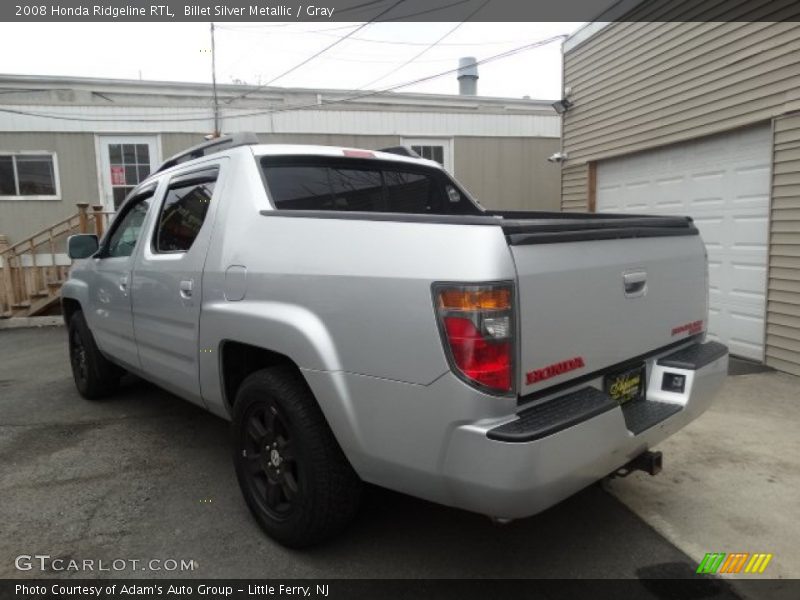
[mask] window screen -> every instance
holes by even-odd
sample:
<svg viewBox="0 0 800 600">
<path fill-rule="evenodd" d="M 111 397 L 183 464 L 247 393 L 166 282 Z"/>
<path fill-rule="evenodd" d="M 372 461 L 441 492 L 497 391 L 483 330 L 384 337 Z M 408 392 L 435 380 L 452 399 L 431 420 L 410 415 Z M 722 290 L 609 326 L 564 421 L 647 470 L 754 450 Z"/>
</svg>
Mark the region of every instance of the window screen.
<svg viewBox="0 0 800 600">
<path fill-rule="evenodd" d="M 263 157 L 262 166 L 271 197 L 277 209 L 290 210 L 319 210 L 410 213 L 415 214 L 480 214 L 479 209 L 463 195 L 445 173 L 424 166 L 404 165 L 391 162 L 349 159 L 340 160 L 303 157 Z"/>
<path fill-rule="evenodd" d="M 200 231 L 206 216 L 213 193 L 217 174 L 213 173 L 194 177 L 190 175 L 177 179 L 170 184 L 161 211 L 156 232 L 156 241 L 155 248 L 157 252 L 181 252 L 189 250 Z"/>
</svg>

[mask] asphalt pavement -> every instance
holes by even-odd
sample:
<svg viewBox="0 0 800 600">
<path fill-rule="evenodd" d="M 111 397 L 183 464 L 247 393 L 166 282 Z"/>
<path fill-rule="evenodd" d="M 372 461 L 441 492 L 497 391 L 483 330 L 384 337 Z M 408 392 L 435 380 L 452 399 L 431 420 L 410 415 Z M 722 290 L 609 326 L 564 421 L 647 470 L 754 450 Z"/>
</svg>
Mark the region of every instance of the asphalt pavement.
<svg viewBox="0 0 800 600">
<path fill-rule="evenodd" d="M 96 575 L 117 577 L 364 578 L 689 578 L 692 592 L 680 597 L 735 598 L 725 581 L 695 576 L 696 563 L 597 484 L 538 516 L 500 526 L 483 517 L 370 487 L 360 517 L 343 536 L 319 548 L 298 552 L 282 548 L 260 532 L 240 496 L 232 467 L 228 423 L 141 380 L 131 378 L 116 397 L 100 402 L 87 402 L 76 393 L 69 371 L 64 327 L 0 331 L 0 521 L 0 577 L 93 576 L 88 572 L 79 574 L 16 570 L 14 557 L 36 553 L 70 559 L 168 559 L 192 561 L 193 571 L 177 573 L 126 570 Z M 644 583 L 652 597 L 668 597 L 656 583 Z"/>
</svg>

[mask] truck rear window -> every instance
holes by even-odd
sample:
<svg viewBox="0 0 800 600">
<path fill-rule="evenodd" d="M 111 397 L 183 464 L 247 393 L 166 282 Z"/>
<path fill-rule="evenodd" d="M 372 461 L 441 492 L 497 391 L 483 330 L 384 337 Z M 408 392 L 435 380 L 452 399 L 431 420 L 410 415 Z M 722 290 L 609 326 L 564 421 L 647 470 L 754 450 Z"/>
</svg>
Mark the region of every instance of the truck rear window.
<svg viewBox="0 0 800 600">
<path fill-rule="evenodd" d="M 477 207 L 444 172 L 421 165 L 417 166 L 369 159 L 304 157 L 262 157 L 261 164 L 269 194 L 276 208 L 280 210 L 311 210 L 376 212 L 426 214 L 483 214 Z"/>
</svg>

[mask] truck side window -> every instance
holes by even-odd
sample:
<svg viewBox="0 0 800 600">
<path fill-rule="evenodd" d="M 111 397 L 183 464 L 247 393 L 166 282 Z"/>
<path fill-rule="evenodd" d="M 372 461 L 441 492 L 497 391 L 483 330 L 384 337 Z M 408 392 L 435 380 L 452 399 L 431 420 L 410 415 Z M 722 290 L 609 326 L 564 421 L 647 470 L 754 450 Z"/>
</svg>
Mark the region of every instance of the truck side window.
<svg viewBox="0 0 800 600">
<path fill-rule="evenodd" d="M 200 231 L 208 210 L 215 186 L 217 173 L 213 170 L 213 174 L 194 178 L 190 176 L 177 178 L 169 186 L 159 215 L 156 232 L 155 252 L 184 252 L 189 250 Z"/>
<path fill-rule="evenodd" d="M 122 217 L 122 220 L 115 227 L 110 236 L 105 257 L 126 257 L 131 256 L 135 248 L 150 202 L 151 196 L 147 196 L 136 202 Z"/>
</svg>

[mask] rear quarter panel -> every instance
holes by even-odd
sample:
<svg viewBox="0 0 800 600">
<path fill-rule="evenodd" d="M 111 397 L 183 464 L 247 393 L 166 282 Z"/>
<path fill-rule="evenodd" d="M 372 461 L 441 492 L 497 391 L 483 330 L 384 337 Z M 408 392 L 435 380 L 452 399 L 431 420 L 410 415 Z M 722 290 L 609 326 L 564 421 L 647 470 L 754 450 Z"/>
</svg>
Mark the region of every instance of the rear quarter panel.
<svg viewBox="0 0 800 600">
<path fill-rule="evenodd" d="M 301 218 L 259 215 L 260 210 L 271 209 L 254 159 L 236 161 L 234 174 L 222 202 L 203 278 L 203 307 L 201 315 L 201 348 L 218 349 L 226 339 L 244 342 L 288 355 L 302 370 L 351 373 L 402 382 L 428 385 L 449 370 L 436 323 L 430 286 L 436 281 L 462 281 L 513 280 L 514 270 L 507 244 L 499 227 Z M 219 414 L 226 414 L 216 359 L 208 352 L 200 371 L 203 395 L 210 409 Z M 233 265 L 246 269 L 244 297 L 237 301 L 226 300 L 226 270 Z"/>
</svg>

